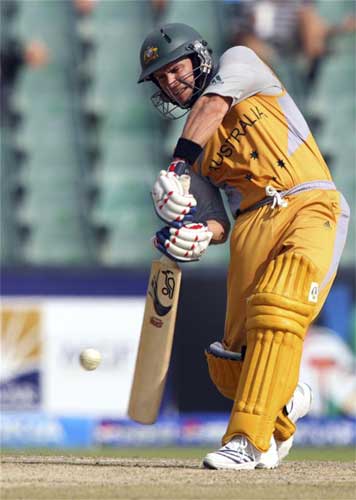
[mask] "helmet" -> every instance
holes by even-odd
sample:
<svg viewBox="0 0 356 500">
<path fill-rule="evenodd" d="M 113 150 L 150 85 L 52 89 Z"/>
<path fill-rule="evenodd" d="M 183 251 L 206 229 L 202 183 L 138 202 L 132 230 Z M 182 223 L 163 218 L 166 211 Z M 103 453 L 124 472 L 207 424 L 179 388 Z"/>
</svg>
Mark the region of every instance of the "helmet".
<svg viewBox="0 0 356 500">
<path fill-rule="evenodd" d="M 178 116 L 171 113 L 178 108 L 185 109 L 184 114 L 188 111 L 208 84 L 211 78 L 214 64 L 208 44 L 198 32 L 189 26 L 181 23 L 173 23 L 160 26 L 147 36 L 142 45 L 140 54 L 141 72 L 138 83 L 145 81 L 152 81 L 161 89 L 150 98 L 154 105 L 165 117 L 176 118 L 182 116 L 182 113 Z M 170 95 L 165 94 L 154 77 L 154 73 L 170 63 L 190 56 L 193 64 L 193 71 L 195 83 L 192 96 L 188 103 L 183 104 L 176 100 Z"/>
</svg>

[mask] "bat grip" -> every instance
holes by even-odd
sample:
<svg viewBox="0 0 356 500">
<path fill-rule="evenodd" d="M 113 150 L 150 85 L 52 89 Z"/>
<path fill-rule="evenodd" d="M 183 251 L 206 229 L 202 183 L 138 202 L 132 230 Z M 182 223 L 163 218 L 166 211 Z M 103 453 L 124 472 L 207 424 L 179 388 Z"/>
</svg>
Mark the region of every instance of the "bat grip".
<svg viewBox="0 0 356 500">
<path fill-rule="evenodd" d="M 185 175 L 189 175 L 190 173 L 190 166 L 187 162 L 183 161 L 178 161 L 176 165 L 175 166 L 174 171 L 178 176 Z"/>
<path fill-rule="evenodd" d="M 183 188 L 184 194 L 189 194 L 190 184 L 191 180 L 190 171 L 190 166 L 187 162 L 183 161 L 178 161 L 178 162 L 175 167 L 174 172 L 178 177 L 179 175 L 179 180 Z"/>
</svg>

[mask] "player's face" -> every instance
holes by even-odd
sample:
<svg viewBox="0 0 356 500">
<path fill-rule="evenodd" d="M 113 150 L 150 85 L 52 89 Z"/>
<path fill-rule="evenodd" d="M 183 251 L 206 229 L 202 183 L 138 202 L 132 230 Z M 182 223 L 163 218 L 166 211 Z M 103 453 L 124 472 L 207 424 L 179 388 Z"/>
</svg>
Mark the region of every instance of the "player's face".
<svg viewBox="0 0 356 500">
<path fill-rule="evenodd" d="M 170 63 L 160 70 L 154 73 L 154 75 L 163 91 L 170 97 L 179 104 L 184 104 L 188 102 L 193 94 L 195 81 L 193 71 L 193 66 L 189 57 L 176 62 Z"/>
</svg>

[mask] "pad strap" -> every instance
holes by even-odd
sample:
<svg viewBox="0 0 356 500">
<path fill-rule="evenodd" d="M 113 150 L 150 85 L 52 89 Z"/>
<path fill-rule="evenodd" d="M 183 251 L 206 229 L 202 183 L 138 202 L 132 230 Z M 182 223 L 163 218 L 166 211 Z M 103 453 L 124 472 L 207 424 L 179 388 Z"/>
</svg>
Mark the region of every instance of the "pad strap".
<svg viewBox="0 0 356 500">
<path fill-rule="evenodd" d="M 223 396 L 234 401 L 237 386 L 241 372 L 242 362 L 242 354 L 226 350 L 220 342 L 213 342 L 205 352 L 209 370 L 209 374 L 212 381 Z"/>
<path fill-rule="evenodd" d="M 224 349 L 223 345 L 219 342 L 217 341 L 213 343 L 208 347 L 207 352 L 219 358 L 228 359 L 232 360 L 243 361 L 246 348 L 245 346 L 242 346 L 241 353 L 239 353 L 231 351 Z"/>
</svg>

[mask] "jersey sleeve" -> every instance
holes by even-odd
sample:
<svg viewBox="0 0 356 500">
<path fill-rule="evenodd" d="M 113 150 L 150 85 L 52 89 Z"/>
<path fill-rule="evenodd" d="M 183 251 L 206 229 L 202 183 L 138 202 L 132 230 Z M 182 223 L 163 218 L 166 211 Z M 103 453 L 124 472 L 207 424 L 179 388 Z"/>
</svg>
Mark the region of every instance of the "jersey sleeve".
<svg viewBox="0 0 356 500">
<path fill-rule="evenodd" d="M 203 95 L 214 93 L 226 97 L 232 97 L 232 106 L 255 94 L 261 93 L 269 95 L 277 95 L 281 93 L 283 88 L 281 83 L 271 70 L 257 55 L 253 50 L 243 46 L 237 46 L 229 49 L 221 56 L 217 73 L 203 93 Z"/>
<path fill-rule="evenodd" d="M 191 181 L 190 192 L 193 194 L 197 201 L 197 210 L 194 216 L 194 222 L 200 222 L 208 220 L 215 220 L 221 223 L 228 232 L 230 228 L 230 221 L 225 209 L 221 194 L 219 188 L 211 184 L 209 180 L 192 170 L 191 173 Z"/>
</svg>

